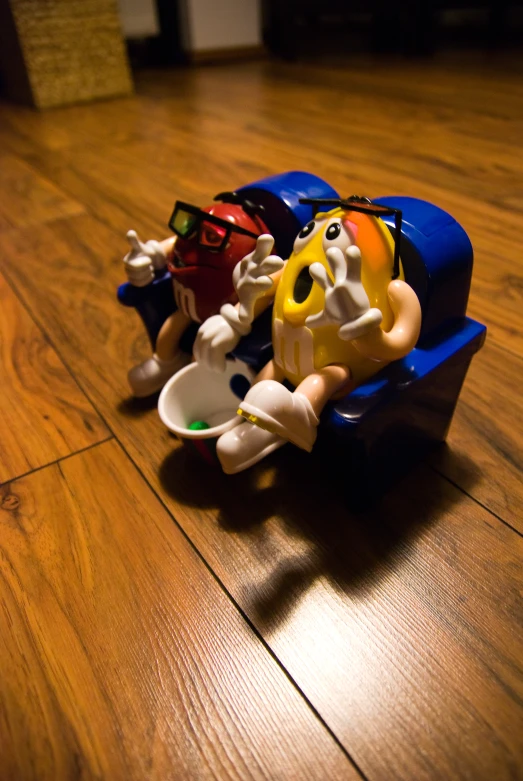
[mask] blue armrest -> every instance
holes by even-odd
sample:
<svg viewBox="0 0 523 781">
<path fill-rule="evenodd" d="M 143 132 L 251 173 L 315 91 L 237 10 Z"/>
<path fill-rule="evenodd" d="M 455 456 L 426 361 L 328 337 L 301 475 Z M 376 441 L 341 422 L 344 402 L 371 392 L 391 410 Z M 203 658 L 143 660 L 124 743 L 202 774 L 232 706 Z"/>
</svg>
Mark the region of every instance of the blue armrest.
<svg viewBox="0 0 523 781">
<path fill-rule="evenodd" d="M 145 325 L 153 350 L 154 350 L 158 333 L 168 316 L 176 310 L 171 275 L 167 270 L 159 274 L 152 283 L 143 287 L 136 287 L 127 282 L 119 286 L 117 294 L 118 301 L 125 306 L 132 307 L 137 310 Z"/>
<path fill-rule="evenodd" d="M 473 356 L 482 346 L 486 333 L 485 326 L 465 317 L 446 324 L 431 337 L 426 338 L 405 358 L 389 365 L 340 401 L 332 403 L 323 412 L 316 448 L 321 461 L 328 462 L 335 480 L 345 491 L 348 506 L 357 511 L 373 504 L 433 447 L 445 440 L 464 379 Z"/>
<path fill-rule="evenodd" d="M 483 345 L 486 334 L 486 326 L 466 317 L 451 323 L 431 337 L 424 340 L 404 358 L 391 364 L 357 388 L 340 401 L 333 403 L 328 410 L 324 419 L 329 427 L 346 429 L 360 426 L 365 418 L 393 400 L 397 396 L 406 392 L 423 381 L 429 379 L 431 374 L 444 367 L 452 360 L 462 362 L 464 375 L 472 357 Z M 438 388 L 439 393 L 446 391 Z"/>
<path fill-rule="evenodd" d="M 118 302 L 125 306 L 132 307 L 137 307 L 147 301 L 160 295 L 164 288 L 172 286 L 170 273 L 166 270 L 158 275 L 151 284 L 141 287 L 136 287 L 127 282 L 123 283 L 118 287 L 117 294 Z"/>
</svg>

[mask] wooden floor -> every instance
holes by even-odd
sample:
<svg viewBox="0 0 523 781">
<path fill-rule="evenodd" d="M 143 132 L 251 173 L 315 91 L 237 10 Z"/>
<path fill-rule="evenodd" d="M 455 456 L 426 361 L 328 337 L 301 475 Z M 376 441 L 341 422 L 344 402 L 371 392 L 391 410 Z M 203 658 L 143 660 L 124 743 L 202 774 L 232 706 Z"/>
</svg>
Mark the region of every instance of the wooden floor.
<svg viewBox="0 0 523 781">
<path fill-rule="evenodd" d="M 38 114 L 6 104 L 0 108 L 0 411 L 0 671 L 0 779 L 369 779 L 373 781 L 440 779 L 498 780 L 523 778 L 522 670 L 523 518 L 522 450 L 523 383 L 523 63 L 465 59 L 413 64 L 357 62 L 321 67 L 267 62 L 139 75 L 136 97 Z M 453 214 L 472 236 L 476 257 L 469 313 L 489 326 L 488 340 L 467 377 L 446 447 L 410 475 L 372 515 L 350 516 L 336 492 L 326 493 L 306 455 L 286 448 L 246 475 L 229 478 L 191 461 L 161 425 L 153 403 L 130 401 L 125 371 L 147 354 L 147 341 L 136 314 L 115 303 L 129 227 L 146 239 L 167 237 L 166 222 L 176 198 L 204 205 L 215 193 L 293 167 L 318 173 L 344 194 L 409 194 L 433 201 Z"/>
</svg>

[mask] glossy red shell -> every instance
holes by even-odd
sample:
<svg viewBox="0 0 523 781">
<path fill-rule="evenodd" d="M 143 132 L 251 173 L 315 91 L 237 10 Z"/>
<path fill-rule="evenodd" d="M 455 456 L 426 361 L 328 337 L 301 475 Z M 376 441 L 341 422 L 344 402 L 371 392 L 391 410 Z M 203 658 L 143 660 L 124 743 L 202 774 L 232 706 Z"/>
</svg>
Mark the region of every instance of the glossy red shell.
<svg viewBox="0 0 523 781">
<path fill-rule="evenodd" d="M 224 303 L 237 301 L 232 281 L 232 273 L 237 263 L 246 255 L 255 250 L 256 238 L 238 233 L 232 230 L 225 250 L 217 251 L 200 244 L 196 234 L 188 239 L 177 238 L 168 266 L 173 276 L 179 283 L 193 291 L 198 319 L 202 322 L 210 316 L 217 313 Z M 216 203 L 201 210 L 258 235 L 269 232 L 262 220 L 249 216 L 240 205 L 234 204 Z"/>
</svg>

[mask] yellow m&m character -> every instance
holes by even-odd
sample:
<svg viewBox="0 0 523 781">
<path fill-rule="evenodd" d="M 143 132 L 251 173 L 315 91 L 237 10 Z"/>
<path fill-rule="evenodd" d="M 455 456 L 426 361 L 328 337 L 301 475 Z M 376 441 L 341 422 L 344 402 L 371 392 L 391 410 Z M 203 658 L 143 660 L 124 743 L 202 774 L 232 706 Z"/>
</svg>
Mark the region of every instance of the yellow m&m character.
<svg viewBox="0 0 523 781">
<path fill-rule="evenodd" d="M 395 265 L 395 246 L 389 230 L 380 219 L 356 203 L 340 202 L 340 206 L 319 214 L 302 229 L 295 241 L 292 254 L 286 262 L 270 254 L 274 240 L 268 235 L 259 237 L 256 249 L 239 263 L 234 272 L 234 280 L 239 299 L 237 306 L 226 305 L 200 328 L 195 345 L 195 358 L 216 370 L 224 370 L 226 355 L 250 329 L 255 317 L 274 299 L 272 330 L 274 357 L 262 370 L 237 411 L 248 421 L 224 434 L 218 442 L 217 453 L 225 472 L 234 473 L 249 467 L 287 441 L 310 452 L 315 442 L 320 413 L 329 400 L 346 394 L 389 362 L 405 356 L 416 345 L 421 325 L 421 310 L 416 294 L 404 281 L 400 263 Z M 292 391 L 282 384 L 285 379 L 296 388 Z"/>
</svg>

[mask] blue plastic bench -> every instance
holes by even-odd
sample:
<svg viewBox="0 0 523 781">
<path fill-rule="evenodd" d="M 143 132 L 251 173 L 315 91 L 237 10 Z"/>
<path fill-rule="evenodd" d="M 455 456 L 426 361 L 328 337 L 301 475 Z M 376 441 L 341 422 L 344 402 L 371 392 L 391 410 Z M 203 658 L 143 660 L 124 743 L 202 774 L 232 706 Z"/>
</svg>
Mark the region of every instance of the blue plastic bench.
<svg viewBox="0 0 523 781">
<path fill-rule="evenodd" d="M 350 506 L 360 507 L 379 497 L 434 445 L 445 439 L 470 362 L 485 340 L 486 327 L 466 316 L 473 263 L 473 250 L 466 232 L 448 213 L 430 203 L 410 197 L 376 198 L 378 203 L 402 210 L 401 256 L 406 280 L 416 292 L 422 308 L 422 328 L 417 345 L 406 357 L 389 365 L 340 401 L 329 404 L 323 413 L 315 452 L 338 466 L 346 487 Z M 138 310 L 147 328 L 153 347 L 158 331 L 164 320 L 175 308 L 169 273 L 162 275 L 146 288 L 138 289 L 126 284 L 120 287 L 118 297 L 121 302 Z M 263 366 L 272 356 L 271 333 L 271 313 L 269 309 L 255 322 L 252 332 L 240 342 L 233 355 L 256 368 Z M 291 193 L 285 230 L 278 238 L 289 254 L 294 236 L 311 215 L 296 204 L 296 189 Z M 241 189 L 270 203 L 282 193 L 282 177 L 303 176 L 294 172 L 258 182 Z M 319 179 L 318 192 L 308 197 L 329 197 L 333 191 Z M 184 347 L 190 352 L 197 328 L 196 323 L 188 329 Z M 391 218 L 384 218 L 393 234 L 395 229 Z"/>
</svg>

